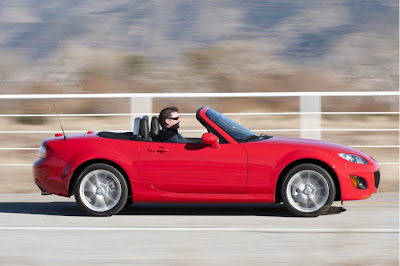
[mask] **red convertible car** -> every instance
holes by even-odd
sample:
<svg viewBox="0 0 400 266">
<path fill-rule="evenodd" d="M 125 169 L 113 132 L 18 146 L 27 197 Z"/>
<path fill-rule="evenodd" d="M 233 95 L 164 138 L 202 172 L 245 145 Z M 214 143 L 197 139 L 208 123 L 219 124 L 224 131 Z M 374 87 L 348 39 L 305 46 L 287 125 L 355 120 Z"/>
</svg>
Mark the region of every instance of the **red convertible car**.
<svg viewBox="0 0 400 266">
<path fill-rule="evenodd" d="M 333 202 L 365 199 L 378 192 L 380 177 L 379 166 L 373 158 L 350 147 L 321 141 L 303 139 L 276 137 L 256 134 L 207 106 L 197 110 L 196 118 L 209 131 L 200 138 L 189 139 L 194 143 L 168 143 L 156 141 L 159 132 L 158 117 L 153 117 L 150 122 L 147 116 L 135 119 L 133 132 L 120 133 L 114 132 L 90 132 L 80 135 L 70 135 L 56 134 L 56 137 L 45 139 L 40 147 L 40 158 L 33 165 L 34 182 L 38 185 L 43 194 L 54 194 L 67 197 L 74 195 L 78 204 L 86 213 L 96 216 L 109 216 L 117 213 L 132 202 L 154 202 L 273 203 L 283 203 L 292 214 L 299 216 L 317 216 L 329 209 Z"/>
</svg>

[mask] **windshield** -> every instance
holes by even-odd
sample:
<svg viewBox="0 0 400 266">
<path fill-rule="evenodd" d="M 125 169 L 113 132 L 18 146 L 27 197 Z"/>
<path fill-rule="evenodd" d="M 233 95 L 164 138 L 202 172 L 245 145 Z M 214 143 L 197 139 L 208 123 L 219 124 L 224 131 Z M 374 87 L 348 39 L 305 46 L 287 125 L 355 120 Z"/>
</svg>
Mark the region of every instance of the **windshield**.
<svg viewBox="0 0 400 266">
<path fill-rule="evenodd" d="M 210 109 L 206 111 L 206 116 L 210 119 L 233 138 L 236 140 L 243 140 L 247 139 L 252 136 L 257 136 L 257 140 L 259 138 L 257 135 L 250 130 L 246 128 L 234 121 L 226 117 L 220 113 L 214 110 Z"/>
</svg>

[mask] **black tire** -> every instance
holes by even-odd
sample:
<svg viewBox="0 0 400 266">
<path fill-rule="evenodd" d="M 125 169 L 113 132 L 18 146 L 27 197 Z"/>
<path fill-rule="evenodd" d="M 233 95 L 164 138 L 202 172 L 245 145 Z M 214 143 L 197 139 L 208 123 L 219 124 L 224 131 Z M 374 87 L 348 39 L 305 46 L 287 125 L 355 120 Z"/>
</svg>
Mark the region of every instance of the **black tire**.
<svg viewBox="0 0 400 266">
<path fill-rule="evenodd" d="M 329 173 L 323 168 L 317 165 L 311 164 L 302 164 L 296 166 L 288 172 L 283 181 L 281 192 L 282 199 L 287 209 L 293 214 L 297 216 L 308 217 L 316 217 L 328 210 L 331 206 L 334 200 L 336 192 L 335 184 Z"/>
<path fill-rule="evenodd" d="M 128 197 L 126 203 L 125 204 L 125 208 L 128 208 L 131 204 L 132 206 L 133 202 L 132 197 Z"/>
<path fill-rule="evenodd" d="M 96 163 L 85 168 L 80 174 L 74 188 L 75 197 L 76 201 L 82 210 L 88 214 L 94 216 L 99 216 L 101 217 L 110 216 L 119 212 L 123 209 L 127 201 L 128 195 L 128 187 L 123 175 L 115 168 L 109 165 L 101 163 Z"/>
</svg>

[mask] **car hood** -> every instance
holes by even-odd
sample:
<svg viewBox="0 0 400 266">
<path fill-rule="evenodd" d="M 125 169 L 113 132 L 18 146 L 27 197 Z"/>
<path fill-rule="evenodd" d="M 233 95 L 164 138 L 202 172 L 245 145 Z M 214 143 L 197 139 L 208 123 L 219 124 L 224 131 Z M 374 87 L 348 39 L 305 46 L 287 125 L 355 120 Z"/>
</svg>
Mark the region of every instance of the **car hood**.
<svg viewBox="0 0 400 266">
<path fill-rule="evenodd" d="M 318 140 L 304 139 L 296 138 L 276 137 L 272 137 L 274 138 L 266 139 L 259 142 L 269 145 L 278 145 L 295 146 L 298 148 L 312 149 L 319 150 L 323 149 L 324 150 L 328 150 L 337 153 L 349 153 L 364 156 L 369 156 L 353 148 L 343 145 L 324 141 Z"/>
</svg>

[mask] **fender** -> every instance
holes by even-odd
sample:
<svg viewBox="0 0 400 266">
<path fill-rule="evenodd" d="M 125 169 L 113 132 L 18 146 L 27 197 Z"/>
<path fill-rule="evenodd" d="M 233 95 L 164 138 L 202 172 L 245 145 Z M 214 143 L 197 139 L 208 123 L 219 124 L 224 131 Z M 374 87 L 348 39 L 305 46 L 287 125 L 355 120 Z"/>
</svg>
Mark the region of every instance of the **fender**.
<svg viewBox="0 0 400 266">
<path fill-rule="evenodd" d="M 330 155 L 320 151 L 312 149 L 300 149 L 302 150 L 297 150 L 289 153 L 284 156 L 279 160 L 275 166 L 274 171 L 275 172 L 279 173 L 278 175 L 282 172 L 284 168 L 293 162 L 303 159 L 309 159 L 318 160 L 323 162 L 328 165 L 336 172 L 335 169 L 335 165 L 331 163 L 332 159 L 331 157 Z M 331 160 L 328 160 L 328 158 L 331 158 Z"/>
<path fill-rule="evenodd" d="M 335 164 L 329 163 L 333 161 L 332 160 L 332 156 L 326 153 L 317 150 L 304 149 L 300 150 L 297 150 L 290 153 L 285 156 L 278 162 L 277 167 L 274 174 L 276 175 L 276 182 L 274 187 L 275 191 L 274 190 L 275 196 L 278 192 L 276 190 L 278 188 L 279 184 L 283 179 L 278 177 L 286 167 L 292 163 L 301 160 L 317 160 L 324 163 L 330 167 L 335 174 L 338 179 L 340 179 L 340 176 L 337 171 L 336 166 L 336 160 L 333 160 Z M 343 191 L 343 187 L 339 185 L 341 182 L 337 179 L 339 187 L 337 190 L 340 188 L 340 193 L 344 192 Z M 336 177 L 331 177 L 334 179 Z M 328 160 L 329 157 L 331 160 Z"/>
<path fill-rule="evenodd" d="M 268 194 L 275 195 L 277 183 L 281 180 L 278 180 L 283 170 L 289 165 L 297 160 L 306 159 L 312 159 L 322 161 L 334 169 L 334 165 L 328 163 L 329 154 L 315 150 L 311 148 L 305 147 L 288 146 L 282 149 L 275 146 L 269 146 L 269 150 L 274 151 L 271 155 L 264 157 L 260 156 L 263 152 L 263 147 L 254 145 L 255 143 L 250 144 L 245 144 L 245 146 L 249 156 L 248 161 L 248 176 L 247 180 L 246 193 L 253 194 Z M 286 150 L 291 149 L 291 152 Z"/>
<path fill-rule="evenodd" d="M 63 169 L 61 177 L 68 185 L 74 171 L 82 164 L 86 162 L 91 160 L 100 159 L 107 160 L 113 162 L 118 165 L 127 173 L 128 177 L 131 182 L 139 181 L 144 178 L 141 172 L 138 158 L 138 154 L 139 148 L 137 151 L 134 158 L 130 158 L 123 153 L 117 150 L 104 147 L 98 148 L 94 148 L 92 147 L 81 152 L 76 155 L 70 159 Z"/>
</svg>

